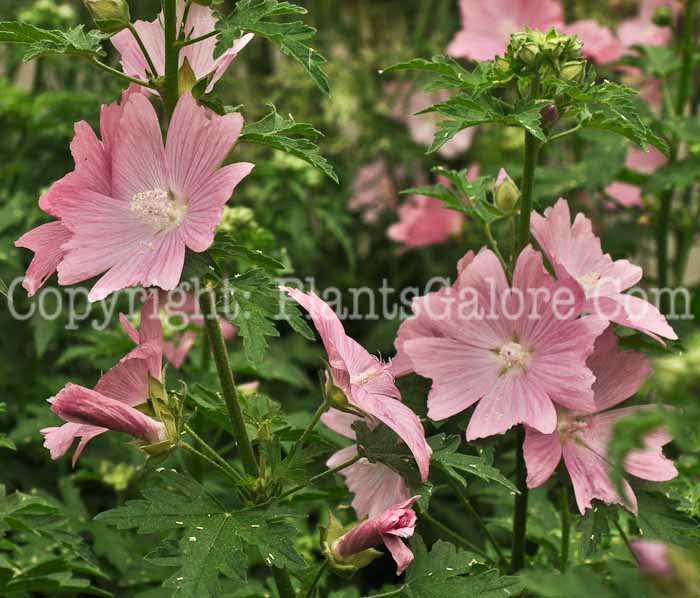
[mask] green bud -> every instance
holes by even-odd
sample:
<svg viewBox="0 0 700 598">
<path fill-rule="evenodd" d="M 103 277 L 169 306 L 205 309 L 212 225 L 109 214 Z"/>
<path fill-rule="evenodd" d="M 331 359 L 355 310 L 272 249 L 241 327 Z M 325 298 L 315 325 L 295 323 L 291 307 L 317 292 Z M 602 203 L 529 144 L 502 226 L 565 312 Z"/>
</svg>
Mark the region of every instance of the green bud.
<svg viewBox="0 0 700 598">
<path fill-rule="evenodd" d="M 519 189 L 507 172 L 502 167 L 497 178 L 494 190 L 496 207 L 505 215 L 509 215 L 513 213 L 519 201 L 521 193 Z"/>
<path fill-rule="evenodd" d="M 343 560 L 338 559 L 334 551 L 334 546 L 337 540 L 353 527 L 352 525 L 345 527 L 337 520 L 333 514 L 329 514 L 329 524 L 327 528 L 321 528 L 321 548 L 330 566 L 336 574 L 341 577 L 348 578 L 358 570 L 368 565 L 378 557 L 382 556 L 382 553 L 372 548 L 363 551 Z"/>
<path fill-rule="evenodd" d="M 128 27 L 130 23 L 130 13 L 129 6 L 126 0 L 83 0 L 86 7 L 98 28 L 104 33 L 110 34 L 114 34 Z"/>
<path fill-rule="evenodd" d="M 664 5 L 656 8 L 653 15 L 652 20 L 655 25 L 660 26 L 672 26 L 674 22 L 674 17 L 672 9 L 669 5 Z"/>
<path fill-rule="evenodd" d="M 324 399 L 328 406 L 341 411 L 363 417 L 368 415 L 350 403 L 346 394 L 341 388 L 335 385 L 329 368 L 326 372 L 325 377 L 325 382 L 323 390 Z"/>
<path fill-rule="evenodd" d="M 586 60 L 579 60 L 575 61 L 572 61 L 565 63 L 561 66 L 560 72 L 560 76 L 563 80 L 572 81 L 580 78 L 583 73 L 586 64 Z"/>
<path fill-rule="evenodd" d="M 540 52 L 540 49 L 538 45 L 534 43 L 526 43 L 519 48 L 518 54 L 518 58 L 524 63 L 528 65 L 533 65 L 537 57 Z"/>
</svg>

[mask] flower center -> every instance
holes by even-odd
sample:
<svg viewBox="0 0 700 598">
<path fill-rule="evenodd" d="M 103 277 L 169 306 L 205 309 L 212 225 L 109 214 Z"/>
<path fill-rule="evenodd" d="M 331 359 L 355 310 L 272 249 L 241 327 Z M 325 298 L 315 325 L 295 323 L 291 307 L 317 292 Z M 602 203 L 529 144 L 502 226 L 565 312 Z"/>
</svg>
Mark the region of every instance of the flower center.
<svg viewBox="0 0 700 598">
<path fill-rule="evenodd" d="M 503 345 L 499 351 L 499 355 L 506 369 L 508 369 L 517 367 L 522 369 L 528 364 L 530 356 L 530 352 L 523 348 L 523 346 L 517 342 L 512 341 Z"/>
<path fill-rule="evenodd" d="M 601 278 L 601 274 L 598 272 L 590 272 L 586 274 L 577 278 L 578 282 L 580 283 L 583 288 L 586 295 L 589 295 L 594 292 L 597 288 Z"/>
<path fill-rule="evenodd" d="M 358 374 L 351 376 L 350 384 L 359 385 L 363 385 L 376 377 L 382 372 L 382 368 L 378 367 L 372 367 Z"/>
<path fill-rule="evenodd" d="M 563 416 L 561 414 L 557 426 L 557 430 L 562 440 L 574 440 L 583 432 L 588 428 L 589 424 L 586 420 L 574 418 L 569 416 Z"/>
<path fill-rule="evenodd" d="M 157 232 L 173 227 L 179 226 L 183 221 L 187 208 L 185 203 L 181 201 L 171 192 L 160 189 L 154 189 L 135 194 L 131 201 L 131 211 L 135 214 L 146 224 L 150 226 Z"/>
</svg>

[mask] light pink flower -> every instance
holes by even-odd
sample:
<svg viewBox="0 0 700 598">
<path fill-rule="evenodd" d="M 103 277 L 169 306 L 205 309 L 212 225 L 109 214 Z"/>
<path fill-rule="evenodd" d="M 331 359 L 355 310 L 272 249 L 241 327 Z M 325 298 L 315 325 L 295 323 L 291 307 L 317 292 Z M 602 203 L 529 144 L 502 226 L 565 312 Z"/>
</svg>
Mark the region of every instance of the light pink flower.
<svg viewBox="0 0 700 598">
<path fill-rule="evenodd" d="M 554 432 L 557 420 L 555 404 L 581 409 L 593 409 L 592 375 L 585 362 L 592 351 L 594 340 L 605 327 L 605 320 L 592 316 L 580 318 L 585 297 L 574 280 L 555 282 L 545 270 L 541 255 L 528 246 L 518 257 L 511 288 L 496 254 L 484 248 L 460 271 L 457 285 L 433 296 L 422 305 L 427 308 L 416 319 L 425 319 L 426 336 L 416 336 L 402 341 L 403 348 L 415 372 L 434 381 L 428 399 L 428 415 L 435 420 L 446 419 L 477 403 L 467 429 L 468 440 L 504 433 L 514 425 L 525 423 L 545 433 Z"/>
<path fill-rule="evenodd" d="M 424 247 L 442 243 L 460 231 L 463 223 L 463 215 L 457 211 L 445 208 L 439 199 L 422 195 L 411 195 L 405 204 L 399 207 L 399 222 L 391 225 L 387 230 L 387 236 L 392 240 L 399 243 L 408 248 Z"/>
<path fill-rule="evenodd" d="M 396 504 L 377 516 L 368 519 L 362 522 L 335 541 L 331 549 L 334 558 L 339 561 L 347 560 L 356 554 L 373 547 L 384 545 L 390 552 L 397 565 L 397 575 L 401 575 L 414 559 L 413 554 L 403 540 L 412 537 L 414 532 L 417 518 L 415 512 L 411 507 L 421 496 L 415 496 L 403 502 Z"/>
<path fill-rule="evenodd" d="M 524 455 L 528 473 L 527 483 L 530 488 L 540 486 L 552 475 L 562 457 L 571 478 L 578 507 L 582 515 L 591 505 L 593 499 L 627 505 L 636 513 L 637 509 L 636 497 L 627 481 L 623 482 L 626 500 L 622 500 L 609 477 L 609 462 L 607 458 L 607 447 L 616 421 L 635 412 L 652 406 L 610 409 L 634 394 L 651 371 L 647 358 L 639 352 L 622 352 L 618 350 L 618 339 L 609 327 L 595 343 L 595 351 L 587 363 L 597 378 L 593 386 L 595 406 L 593 413 L 585 413 L 579 410 L 559 409 L 556 430 L 548 435 L 527 426 L 524 447 Z M 672 440 L 664 429 L 659 429 L 645 437 L 645 448 L 633 451 L 627 455 L 624 467 L 627 472 L 637 477 L 654 481 L 665 481 L 677 476 L 677 471 L 673 463 L 663 455 L 662 447 Z"/>
<path fill-rule="evenodd" d="M 624 47 L 630 49 L 634 45 L 663 45 L 670 41 L 672 34 L 671 28 L 667 27 L 658 26 L 653 23 L 653 18 L 655 10 L 662 5 L 667 5 L 672 6 L 676 3 L 668 2 L 660 2 L 657 0 L 647 0 L 642 2 L 638 14 L 634 17 L 623 21 L 619 26 L 617 30 L 618 36 Z"/>
<path fill-rule="evenodd" d="M 576 35 L 583 43 L 582 54 L 600 64 L 612 62 L 620 58 L 623 52 L 623 45 L 613 32 L 608 27 L 601 25 L 593 19 L 584 19 L 562 26 L 561 31 L 569 35 Z"/>
<path fill-rule="evenodd" d="M 625 165 L 628 169 L 646 174 L 651 174 L 660 167 L 667 163 L 667 159 L 659 150 L 652 146 L 650 146 L 647 151 L 634 147 L 628 149 Z M 643 203 L 641 197 L 641 188 L 636 185 L 618 181 L 614 181 L 605 188 L 605 193 L 617 200 L 623 207 L 643 207 Z"/>
<path fill-rule="evenodd" d="M 659 336 L 671 339 L 678 339 L 676 334 L 656 307 L 640 298 L 622 292 L 637 284 L 642 277 L 642 269 L 625 260 L 614 260 L 602 251 L 600 240 L 593 232 L 591 221 L 579 212 L 572 225 L 568 203 L 561 198 L 554 206 L 545 210 L 543 217 L 533 211 L 531 219 L 532 232 L 553 266 L 558 277 L 575 279 L 586 296 L 584 309 L 616 323 L 639 330 L 655 338 Z"/>
<path fill-rule="evenodd" d="M 367 415 L 367 421 L 370 426 L 382 422 L 394 431 L 408 446 L 414 457 L 423 480 L 427 480 L 430 457 L 432 450 L 426 441 L 423 427 L 418 416 L 400 401 L 401 396 L 387 365 L 371 354 L 353 339 L 346 335 L 342 323 L 335 312 L 314 293 L 304 293 L 296 289 L 283 287 L 285 291 L 309 312 L 316 328 L 320 335 L 328 356 L 329 375 L 333 384 L 342 390 L 350 404 Z"/>
<path fill-rule="evenodd" d="M 383 158 L 379 158 L 359 168 L 352 185 L 352 194 L 346 205 L 350 211 L 362 213 L 363 222 L 372 223 L 377 221 L 382 212 L 393 206 L 395 202 L 397 191 L 390 175 L 388 166 Z"/>
<path fill-rule="evenodd" d="M 101 377 L 93 391 L 74 384 L 69 384 L 49 401 L 54 412 L 67 422 L 59 427 L 49 427 L 41 430 L 46 448 L 50 450 L 52 459 L 58 459 L 69 450 L 75 438 L 82 438 L 71 460 L 74 466 L 88 442 L 94 437 L 111 429 L 126 432 L 148 441 L 165 429 L 160 424 L 133 408 L 148 400 L 148 375 L 162 381 L 162 330 L 157 313 L 157 297 L 151 293 L 143 304 L 141 319 L 141 331 L 137 330 L 127 322 L 137 346 L 110 370 Z M 122 314 L 122 322 L 126 321 Z"/>
<path fill-rule="evenodd" d="M 181 49 L 179 57 L 180 67 L 187 60 L 198 81 L 210 75 L 211 78 L 206 88 L 208 94 L 223 75 L 235 57 L 255 37 L 251 32 L 235 40 L 233 46 L 221 54 L 218 58 L 214 58 L 216 40 L 215 36 Z M 163 25 L 163 17 L 162 12 L 154 21 L 135 21 L 134 26 L 142 40 L 159 76 L 163 75 L 165 70 L 165 41 Z M 130 76 L 145 79 L 148 66 L 146 59 L 130 30 L 124 29 L 110 39 L 121 56 L 121 61 L 124 72 Z M 193 39 L 214 31 L 216 19 L 211 8 L 192 3 L 184 29 L 187 39 Z M 184 8 L 184 0 L 178 0 L 178 31 L 181 26 Z"/>
<path fill-rule="evenodd" d="M 142 94 L 132 94 L 125 103 L 116 130 L 116 139 L 106 159 L 106 153 L 86 153 L 85 161 L 96 160 L 91 166 L 105 181 L 111 181 L 109 193 L 89 187 L 77 187 L 51 200 L 51 209 L 71 236 L 61 247 L 64 254 L 57 267 L 60 284 L 69 285 L 103 274 L 89 293 L 90 301 L 101 300 L 116 290 L 140 284 L 170 289 L 178 285 L 184 264 L 185 248 L 201 253 L 210 246 L 226 202 L 237 185 L 254 167 L 248 163 L 237 163 L 219 168 L 241 131 L 243 121 L 239 113 L 220 117 L 197 105 L 191 94 L 185 93 L 173 113 L 167 141 L 164 147 L 157 115 L 148 99 Z"/>
<path fill-rule="evenodd" d="M 560 1 L 552 0 L 491 0 L 487 2 L 480 0 L 460 0 L 462 28 L 448 45 L 447 52 L 450 56 L 469 58 L 475 60 L 488 60 L 505 53 L 511 34 L 523 30 L 526 25 L 534 29 L 546 30 L 553 26 L 559 26 L 563 21 L 563 12 Z"/>
<path fill-rule="evenodd" d="M 668 554 L 668 546 L 664 543 L 660 541 L 641 539 L 635 539 L 630 542 L 630 546 L 638 562 L 640 569 L 646 573 L 666 577 L 674 576 L 674 569 L 670 561 Z"/>
</svg>

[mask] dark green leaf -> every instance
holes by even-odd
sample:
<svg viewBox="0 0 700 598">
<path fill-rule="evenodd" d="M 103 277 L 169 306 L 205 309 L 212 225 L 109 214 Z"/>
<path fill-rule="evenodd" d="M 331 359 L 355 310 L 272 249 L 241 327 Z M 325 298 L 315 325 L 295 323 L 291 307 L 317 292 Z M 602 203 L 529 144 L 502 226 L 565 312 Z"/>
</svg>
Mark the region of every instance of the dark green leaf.
<svg viewBox="0 0 700 598">
<path fill-rule="evenodd" d="M 45 30 L 26 23 L 7 21 L 2 21 L 0 25 L 0 42 L 16 43 L 30 46 L 24 56 L 24 60 L 30 60 L 42 56 L 53 54 L 61 54 L 82 56 L 90 58 L 105 55 L 100 43 L 105 39 L 105 35 L 95 30 L 85 32 L 82 25 L 64 31 L 58 30 Z"/>
<path fill-rule="evenodd" d="M 358 420 L 352 426 L 356 434 L 356 439 L 359 453 L 373 463 L 378 462 L 389 467 L 404 477 L 410 486 L 414 486 L 420 483 L 420 475 L 415 460 L 408 446 L 400 439 L 398 435 L 382 423 L 371 430 L 364 421 Z"/>
</svg>

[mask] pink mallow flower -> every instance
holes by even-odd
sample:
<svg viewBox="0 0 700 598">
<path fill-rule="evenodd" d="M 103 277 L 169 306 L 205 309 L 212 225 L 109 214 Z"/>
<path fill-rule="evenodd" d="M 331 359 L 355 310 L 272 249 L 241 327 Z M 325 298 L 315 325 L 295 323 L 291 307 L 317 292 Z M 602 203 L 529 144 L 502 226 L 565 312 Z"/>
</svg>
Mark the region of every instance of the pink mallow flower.
<svg viewBox="0 0 700 598">
<path fill-rule="evenodd" d="M 487 2 L 480 0 L 460 0 L 462 27 L 447 47 L 447 53 L 454 57 L 461 57 L 477 60 L 489 60 L 505 53 L 512 34 L 522 30 L 527 26 L 534 29 L 546 30 L 553 26 L 558 27 L 563 21 L 563 12 L 560 1 L 554 0 L 491 0 Z"/>
<path fill-rule="evenodd" d="M 670 339 L 678 339 L 676 334 L 656 307 L 642 299 L 622 292 L 637 284 L 642 277 L 642 269 L 626 260 L 614 260 L 602 251 L 600 239 L 593 233 L 591 220 L 579 212 L 572 225 L 568 203 L 562 198 L 554 206 L 547 209 L 542 216 L 533 211 L 531 219 L 532 233 L 546 254 L 559 278 L 574 279 L 586 295 L 584 309 L 608 320 L 643 332 L 655 338 L 659 336 Z"/>
<path fill-rule="evenodd" d="M 607 458 L 607 448 L 616 421 L 641 409 L 647 409 L 652 406 L 610 409 L 634 394 L 651 371 L 647 358 L 639 352 L 623 352 L 618 350 L 618 340 L 610 327 L 596 342 L 594 353 L 587 362 L 596 378 L 593 387 L 595 406 L 593 413 L 566 409 L 559 409 L 556 430 L 551 433 L 543 433 L 527 426 L 524 447 L 524 455 L 528 473 L 527 482 L 530 489 L 541 485 L 552 475 L 562 457 L 570 476 L 579 510 L 583 514 L 595 498 L 607 503 L 617 503 L 629 506 L 636 514 L 637 510 L 636 497 L 627 481 L 623 481 L 625 501 L 619 496 L 609 476 L 609 462 Z M 630 474 L 650 481 L 666 481 L 676 476 L 677 471 L 672 461 L 663 456 L 662 447 L 671 440 L 665 429 L 659 429 L 645 437 L 645 448 L 632 451 L 627 457 L 623 468 Z"/>
<path fill-rule="evenodd" d="M 361 213 L 363 221 L 371 224 L 376 222 L 384 211 L 394 206 L 397 191 L 389 170 L 389 166 L 383 158 L 378 158 L 360 167 L 352 184 L 352 194 L 348 201 L 347 206 L 350 211 Z"/>
<path fill-rule="evenodd" d="M 93 438 L 110 430 L 125 432 L 150 444 L 166 440 L 166 430 L 163 424 L 135 408 L 148 400 L 149 374 L 158 380 L 162 379 L 161 357 L 162 353 L 162 332 L 154 306 L 157 298 L 151 294 L 143 305 L 140 343 L 115 366 L 101 377 L 93 390 L 74 384 L 68 384 L 54 397 L 48 400 L 54 412 L 67 423 L 59 427 L 49 427 L 41 430 L 44 440 L 44 446 L 50 451 L 52 459 L 58 459 L 69 450 L 75 438 L 81 438 L 72 460 L 74 466 L 88 442 Z"/>
<path fill-rule="evenodd" d="M 88 295 L 90 302 L 103 299 L 114 291 L 139 284 L 171 289 L 178 285 L 184 264 L 185 248 L 202 253 L 212 244 L 215 230 L 222 216 L 223 208 L 236 186 L 254 167 L 248 162 L 219 167 L 241 132 L 243 120 L 239 113 L 220 117 L 197 105 L 190 93 L 183 94 L 172 117 L 167 140 L 164 146 L 156 111 L 145 95 L 134 93 L 123 104 L 119 118 L 113 120 L 113 112 L 102 111 L 103 141 L 86 133 L 80 137 L 80 147 L 73 150 L 78 165 L 75 172 L 88 171 L 100 182 L 100 187 L 64 183 L 64 179 L 48 192 L 48 211 L 59 219 L 63 234 L 68 237 L 60 247 L 62 255 L 57 267 L 60 285 L 70 285 L 103 274 Z M 42 229 L 45 241 L 35 259 L 41 259 L 41 282 L 49 276 L 49 256 L 43 251 L 49 235 L 57 236 L 59 231 Z M 38 234 L 36 229 L 16 242 L 18 246 L 29 246 L 27 235 Z M 29 288 L 36 287 L 36 272 L 32 272 Z M 105 130 L 116 135 L 113 140 L 105 136 Z M 31 238 L 32 246 L 37 248 L 37 239 Z"/>
<path fill-rule="evenodd" d="M 638 562 L 640 569 L 646 573 L 656 576 L 667 577 L 673 576 L 675 572 L 668 555 L 668 545 L 663 542 L 655 540 L 635 539 L 630 542 L 630 547 Z"/>
<path fill-rule="evenodd" d="M 215 36 L 182 48 L 179 55 L 180 66 L 187 60 L 197 80 L 211 76 L 205 91 L 209 93 L 228 68 L 235 57 L 255 37 L 251 32 L 236 39 L 231 47 L 223 52 L 218 58 L 214 57 L 216 42 Z M 135 21 L 134 26 L 155 66 L 157 77 L 165 74 L 165 38 L 163 26 L 163 17 L 162 12 L 154 21 Z M 142 79 L 147 79 L 148 63 L 131 31 L 124 29 L 110 39 L 121 56 L 122 69 L 128 75 Z M 215 30 L 216 19 L 211 8 L 192 3 L 184 28 L 185 36 L 192 40 Z M 180 29 L 184 12 L 185 0 L 178 0 L 178 30 Z"/>
<path fill-rule="evenodd" d="M 389 226 L 387 230 L 387 235 L 389 239 L 402 244 L 404 248 L 426 247 L 444 242 L 460 231 L 463 223 L 463 215 L 457 211 L 446 208 L 440 199 L 423 195 L 413 195 L 398 209 L 399 221 Z"/>
<path fill-rule="evenodd" d="M 650 146 L 647 151 L 634 147 L 630 147 L 627 153 L 625 165 L 628 169 L 646 174 L 650 174 L 654 172 L 663 165 L 667 163 L 667 158 L 657 148 Z M 614 181 L 605 187 L 605 192 L 624 207 L 643 207 L 641 192 L 641 188 L 637 185 L 632 184 L 619 181 Z"/>
<path fill-rule="evenodd" d="M 610 28 L 600 24 L 592 19 L 583 19 L 563 26 L 559 29 L 564 33 L 571 35 L 576 35 L 583 44 L 582 54 L 600 64 L 604 64 L 615 61 L 620 58 L 624 51 L 624 46 Z"/>
<path fill-rule="evenodd" d="M 335 561 L 342 562 L 351 558 L 355 555 L 371 548 L 383 545 L 388 549 L 397 565 L 397 575 L 401 575 L 414 559 L 414 555 L 405 543 L 405 539 L 412 537 L 414 532 L 417 518 L 415 512 L 411 507 L 421 496 L 413 496 L 412 498 L 390 507 L 383 512 L 362 522 L 336 540 L 331 547 L 331 553 Z"/>
<path fill-rule="evenodd" d="M 432 450 L 426 441 L 423 427 L 417 415 L 400 401 L 401 396 L 387 365 L 371 354 L 353 339 L 346 335 L 342 323 L 335 312 L 316 295 L 285 287 L 285 291 L 309 312 L 326 350 L 328 359 L 330 381 L 343 392 L 350 406 L 366 414 L 365 420 L 371 428 L 381 422 L 393 430 L 407 445 L 415 458 L 422 480 L 427 479 Z M 355 503 L 359 513 L 374 513 L 380 508 L 376 505 L 385 503 L 388 496 L 399 495 L 403 490 L 390 468 L 373 469 L 371 475 L 367 475 L 369 470 L 361 467 L 353 469 L 349 475 L 349 483 L 358 498 Z M 332 410 L 324 414 L 323 421 L 333 429 L 340 430 L 347 437 L 354 438 L 354 432 L 351 427 L 352 420 Z M 380 491 L 371 481 L 387 480 L 387 488 Z M 348 451 L 340 457 L 336 454 L 332 459 L 353 456 Z M 392 474 L 385 478 L 376 472 Z"/>
<path fill-rule="evenodd" d="M 672 39 L 672 31 L 670 27 L 659 26 L 653 23 L 654 13 L 659 6 L 668 5 L 676 15 L 680 8 L 678 3 L 665 0 L 642 0 L 638 14 L 634 17 L 623 21 L 618 27 L 617 32 L 619 38 L 625 48 L 630 49 L 635 45 L 664 45 Z"/>
<path fill-rule="evenodd" d="M 466 432 L 467 440 L 505 433 L 512 426 L 524 423 L 544 433 L 554 432 L 557 422 L 555 404 L 578 409 L 594 408 L 592 385 L 594 378 L 585 362 L 593 349 L 594 339 L 605 329 L 606 321 L 594 316 L 581 317 L 584 300 L 583 292 L 573 280 L 555 281 L 544 268 L 541 255 L 528 245 L 518 257 L 510 288 L 501 263 L 493 252 L 484 248 L 475 256 L 467 254 L 460 265 L 461 270 L 455 286 L 429 296 L 420 304 L 423 308 L 411 325 L 410 338 L 403 338 L 400 345 L 415 372 L 434 381 L 428 399 L 428 416 L 435 420 L 444 420 L 477 403 Z M 422 331 L 416 331 L 420 319 Z"/>
</svg>

